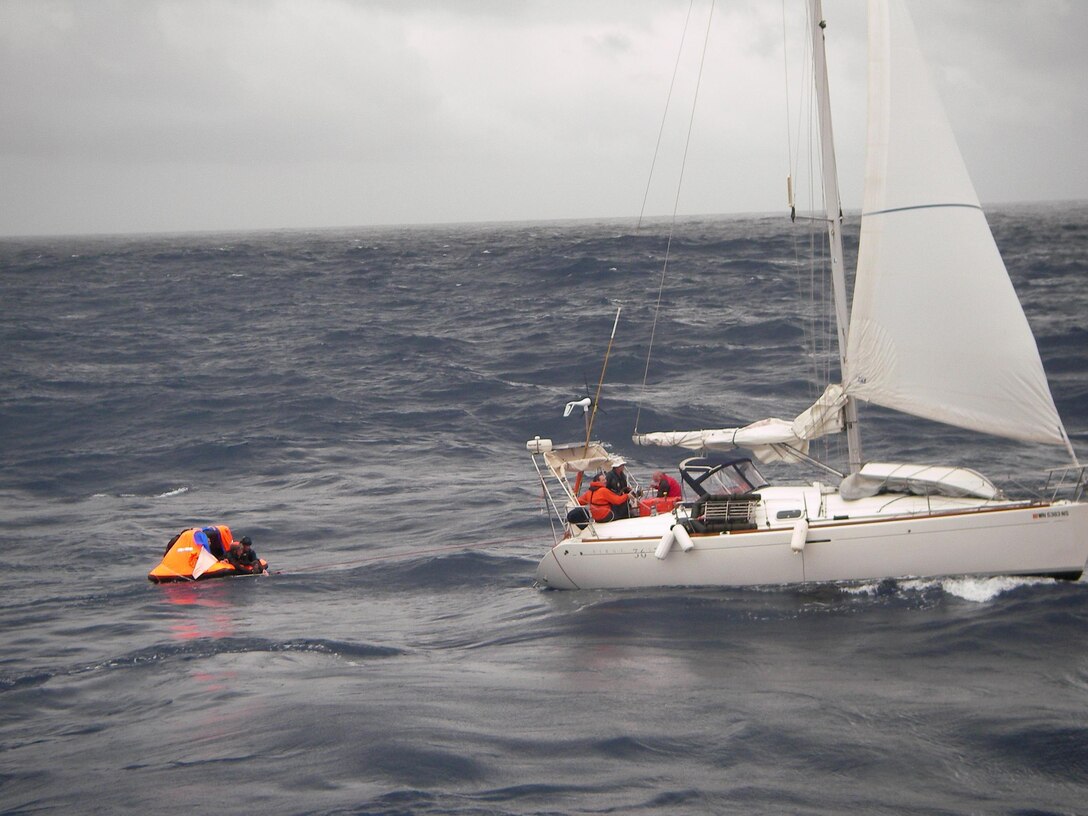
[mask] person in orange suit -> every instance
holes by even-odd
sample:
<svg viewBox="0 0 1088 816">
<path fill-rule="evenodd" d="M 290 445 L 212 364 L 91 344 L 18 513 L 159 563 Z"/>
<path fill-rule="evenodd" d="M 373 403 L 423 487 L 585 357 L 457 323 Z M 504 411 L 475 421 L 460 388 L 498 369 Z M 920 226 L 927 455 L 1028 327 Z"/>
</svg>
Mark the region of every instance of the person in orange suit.
<svg viewBox="0 0 1088 816">
<path fill-rule="evenodd" d="M 589 505 L 594 521 L 605 522 L 622 518 L 628 518 L 630 514 L 629 500 L 630 488 L 626 488 L 621 492 L 615 492 L 607 486 L 604 476 L 598 475 L 591 483 L 589 489 L 579 497 L 579 503 L 583 505 Z"/>
</svg>

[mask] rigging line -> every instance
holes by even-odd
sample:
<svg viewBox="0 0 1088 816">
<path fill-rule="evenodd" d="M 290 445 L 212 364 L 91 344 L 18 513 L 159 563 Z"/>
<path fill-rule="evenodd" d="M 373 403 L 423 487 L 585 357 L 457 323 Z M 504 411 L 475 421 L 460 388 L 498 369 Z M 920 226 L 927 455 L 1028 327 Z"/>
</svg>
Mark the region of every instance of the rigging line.
<svg viewBox="0 0 1088 816">
<path fill-rule="evenodd" d="M 588 457 L 592 430 L 597 413 L 602 389 L 622 307 L 617 307 L 616 315 L 604 359 L 601 375 L 592 404 L 593 408 L 586 423 L 586 434 L 583 457 Z M 575 481 L 574 494 L 580 492 L 584 471 L 579 471 Z"/>
<path fill-rule="evenodd" d="M 584 456 L 588 454 L 592 428 L 595 422 L 601 393 L 610 355 L 612 349 L 622 307 L 618 307 L 612 330 L 603 363 L 602 370 L 596 393 L 594 398 L 592 411 L 587 425 L 584 449 Z"/>
<path fill-rule="evenodd" d="M 828 267 L 829 241 L 825 216 L 821 225 L 816 220 L 809 223 L 810 257 L 812 279 L 813 335 L 814 351 L 812 393 L 819 394 L 830 380 L 832 344 L 829 334 L 831 299 L 829 292 Z M 815 72 L 807 85 L 809 96 L 808 138 L 809 144 L 809 207 L 812 212 L 827 212 L 827 207 L 823 202 L 826 194 L 820 178 L 818 196 L 817 187 L 821 160 L 818 127 L 817 104 L 815 100 Z"/>
<path fill-rule="evenodd" d="M 664 109 L 646 186 L 637 224 L 636 231 L 641 229 L 657 159 L 659 155 L 661 144 L 681 59 L 692 12 L 694 0 L 689 0 L 689 6 L 685 21 Z"/>
<path fill-rule="evenodd" d="M 784 84 L 786 91 L 785 95 L 786 129 L 788 153 L 788 165 L 792 169 L 792 142 L 790 135 L 791 121 L 789 99 L 789 78 L 788 55 L 787 33 L 786 26 L 786 0 L 782 0 L 782 20 L 783 54 Z"/>
<path fill-rule="evenodd" d="M 712 0 L 708 17 L 704 40 L 692 103 L 681 166 L 677 187 L 672 216 L 672 221 L 675 225 L 676 216 L 683 182 L 693 129 L 694 120 L 705 63 L 715 6 L 714 0 Z"/>
<path fill-rule="evenodd" d="M 789 186 L 789 204 L 793 209 L 793 200 L 792 179 L 794 174 L 791 129 L 791 120 L 789 81 L 789 73 L 786 0 L 782 0 L 782 25 L 783 47 L 784 93 L 786 119 L 785 126 L 787 141 L 788 164 L 787 169 L 788 173 L 787 178 Z"/>
<path fill-rule="evenodd" d="M 356 559 L 339 561 L 332 563 L 300 567 L 289 570 L 277 570 L 275 575 L 292 574 L 352 566 L 364 563 L 410 558 L 418 556 L 460 550 L 469 550 L 484 549 L 504 545 L 537 541 L 537 537 L 526 537 L 511 539 L 499 539 L 468 544 L 449 545 L 425 549 L 414 550 L 398 553 L 377 554 Z"/>
<path fill-rule="evenodd" d="M 812 61 L 809 57 L 810 40 L 808 15 L 806 15 L 805 32 L 803 48 L 799 89 L 798 108 L 797 135 L 795 139 L 791 136 L 792 123 L 790 119 L 789 100 L 791 94 L 789 85 L 788 68 L 786 66 L 787 73 L 785 93 L 787 106 L 787 141 L 790 148 L 790 174 L 796 182 L 802 154 L 802 131 L 804 123 L 812 117 L 805 114 L 806 102 L 809 108 L 812 104 L 811 98 L 814 93 L 812 82 L 808 79 Z M 783 32 L 784 50 L 788 55 L 788 47 L 786 39 L 785 8 L 785 0 L 783 0 Z M 792 146 L 795 142 L 799 146 L 796 155 L 792 151 Z"/>
<path fill-rule="evenodd" d="M 827 300 L 825 276 L 822 271 L 824 261 L 817 257 L 817 241 L 819 237 L 821 258 L 826 232 L 821 229 L 826 226 L 826 217 L 801 217 L 806 231 L 804 236 L 793 230 L 795 259 L 804 269 L 797 274 L 797 288 L 800 301 L 809 305 L 805 318 L 801 321 L 804 346 L 808 355 L 807 366 L 811 380 L 808 387 L 814 399 L 829 381 L 829 366 L 825 362 L 827 353 L 825 317 Z M 816 182 L 813 171 L 817 165 L 815 135 L 813 124 L 815 107 L 812 101 L 814 87 L 806 71 L 801 93 L 797 143 L 798 148 L 793 169 L 796 177 L 807 142 L 807 158 L 805 166 L 808 175 L 803 188 L 808 212 L 816 212 Z M 801 241 L 807 244 L 802 252 Z M 811 38 L 805 37 L 806 45 Z"/>
<path fill-rule="evenodd" d="M 815 72 L 812 46 L 811 21 L 806 13 L 803 51 L 802 55 L 801 96 L 800 103 L 802 110 L 799 114 L 797 129 L 797 142 L 800 147 L 794 161 L 799 163 L 801 158 L 802 129 L 807 122 L 809 133 L 808 138 L 811 144 L 813 137 L 813 121 L 816 117 L 816 104 Z M 812 153 L 812 148 L 810 143 L 808 163 L 810 190 L 812 190 L 814 171 L 816 166 Z M 803 112 L 807 103 L 807 114 Z"/>
<path fill-rule="evenodd" d="M 542 509 L 548 517 L 553 540 L 557 543 L 561 540 L 555 525 L 556 518 L 564 518 L 549 490 L 543 474 L 537 461 L 537 457 L 533 454 L 532 459 L 542 490 Z M 570 492 L 565 481 L 560 478 L 559 483 L 571 500 L 577 501 Z M 551 510 L 547 506 L 551 504 Z M 550 511 L 554 510 L 554 514 Z"/>
<path fill-rule="evenodd" d="M 716 1 L 712 0 L 710 8 L 692 103 L 676 192 L 665 253 L 654 312 L 650 339 L 648 344 L 644 374 L 635 420 L 634 433 L 638 432 L 641 410 L 645 395 L 648 373 L 660 310 L 663 291 L 675 228 L 679 201 L 681 192 L 693 127 L 694 119 L 709 40 Z"/>
<path fill-rule="evenodd" d="M 808 81 L 807 67 L 810 61 L 802 59 L 801 79 L 798 89 L 797 153 L 793 154 L 792 120 L 787 112 L 787 140 L 790 152 L 789 172 L 793 182 L 793 200 L 789 202 L 791 206 L 791 220 L 796 227 L 790 231 L 793 239 L 794 260 L 797 265 L 796 285 L 799 304 L 808 304 L 809 308 L 801 321 L 803 344 L 807 358 L 805 362 L 811 380 L 809 384 L 813 398 L 820 378 L 819 362 L 822 352 L 820 348 L 816 291 L 816 277 L 814 272 L 813 229 L 812 216 L 799 216 L 805 224 L 806 233 L 797 232 L 802 226 L 797 224 L 796 205 L 798 198 L 806 198 L 808 211 L 813 211 L 812 145 L 811 114 L 805 113 L 812 110 L 812 83 Z M 809 125 L 808 135 L 809 139 L 807 170 L 808 175 L 803 184 L 799 176 L 802 157 L 805 153 L 803 134 L 803 126 L 807 121 Z M 786 19 L 785 0 L 783 0 L 783 26 L 784 60 L 789 51 L 786 35 Z M 788 69 L 786 83 L 786 105 L 789 112 L 790 91 Z M 811 38 L 807 36 L 802 40 L 806 49 Z M 805 15 L 806 30 L 810 22 Z"/>
<path fill-rule="evenodd" d="M 194 582 L 199 579 L 193 577 L 189 575 L 185 575 L 175 570 L 168 566 L 162 567 L 169 572 L 173 573 L 176 576 L 187 581 Z"/>
</svg>

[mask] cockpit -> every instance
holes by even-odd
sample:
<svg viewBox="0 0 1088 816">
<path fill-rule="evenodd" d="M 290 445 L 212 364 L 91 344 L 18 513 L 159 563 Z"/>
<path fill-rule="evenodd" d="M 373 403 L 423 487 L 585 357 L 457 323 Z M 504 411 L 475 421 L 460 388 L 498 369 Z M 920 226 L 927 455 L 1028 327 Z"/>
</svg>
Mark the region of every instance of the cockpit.
<svg viewBox="0 0 1088 816">
<path fill-rule="evenodd" d="M 705 457 L 692 457 L 680 462 L 679 469 L 683 482 L 698 498 L 709 495 L 736 495 L 750 493 L 769 484 L 749 458 L 724 460 Z"/>
</svg>

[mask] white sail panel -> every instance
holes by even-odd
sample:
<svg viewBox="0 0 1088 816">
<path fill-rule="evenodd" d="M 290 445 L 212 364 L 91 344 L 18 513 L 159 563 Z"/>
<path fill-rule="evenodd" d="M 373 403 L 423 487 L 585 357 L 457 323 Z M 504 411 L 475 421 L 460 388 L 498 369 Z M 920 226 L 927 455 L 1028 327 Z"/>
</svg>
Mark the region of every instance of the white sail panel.
<svg viewBox="0 0 1088 816">
<path fill-rule="evenodd" d="M 899 0 L 870 1 L 869 131 L 864 208 L 848 345 L 845 387 L 851 396 L 941 422 L 1021 440 L 1065 444 L 1065 438 L 1033 336 L 997 248 L 917 43 L 909 16 Z"/>
</svg>

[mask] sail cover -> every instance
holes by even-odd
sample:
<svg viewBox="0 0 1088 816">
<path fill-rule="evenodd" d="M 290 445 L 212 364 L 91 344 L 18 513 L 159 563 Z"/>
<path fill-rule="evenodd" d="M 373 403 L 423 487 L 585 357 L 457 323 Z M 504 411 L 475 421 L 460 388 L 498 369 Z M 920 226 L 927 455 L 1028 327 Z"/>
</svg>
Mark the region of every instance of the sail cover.
<svg viewBox="0 0 1088 816">
<path fill-rule="evenodd" d="M 1034 338 L 992 236 L 948 122 L 917 45 L 911 20 L 900 0 L 871 0 L 869 31 L 869 122 L 865 196 L 844 383 L 850 396 L 941 422 L 1026 441 L 1066 444 L 1065 433 L 1053 401 Z"/>
</svg>

